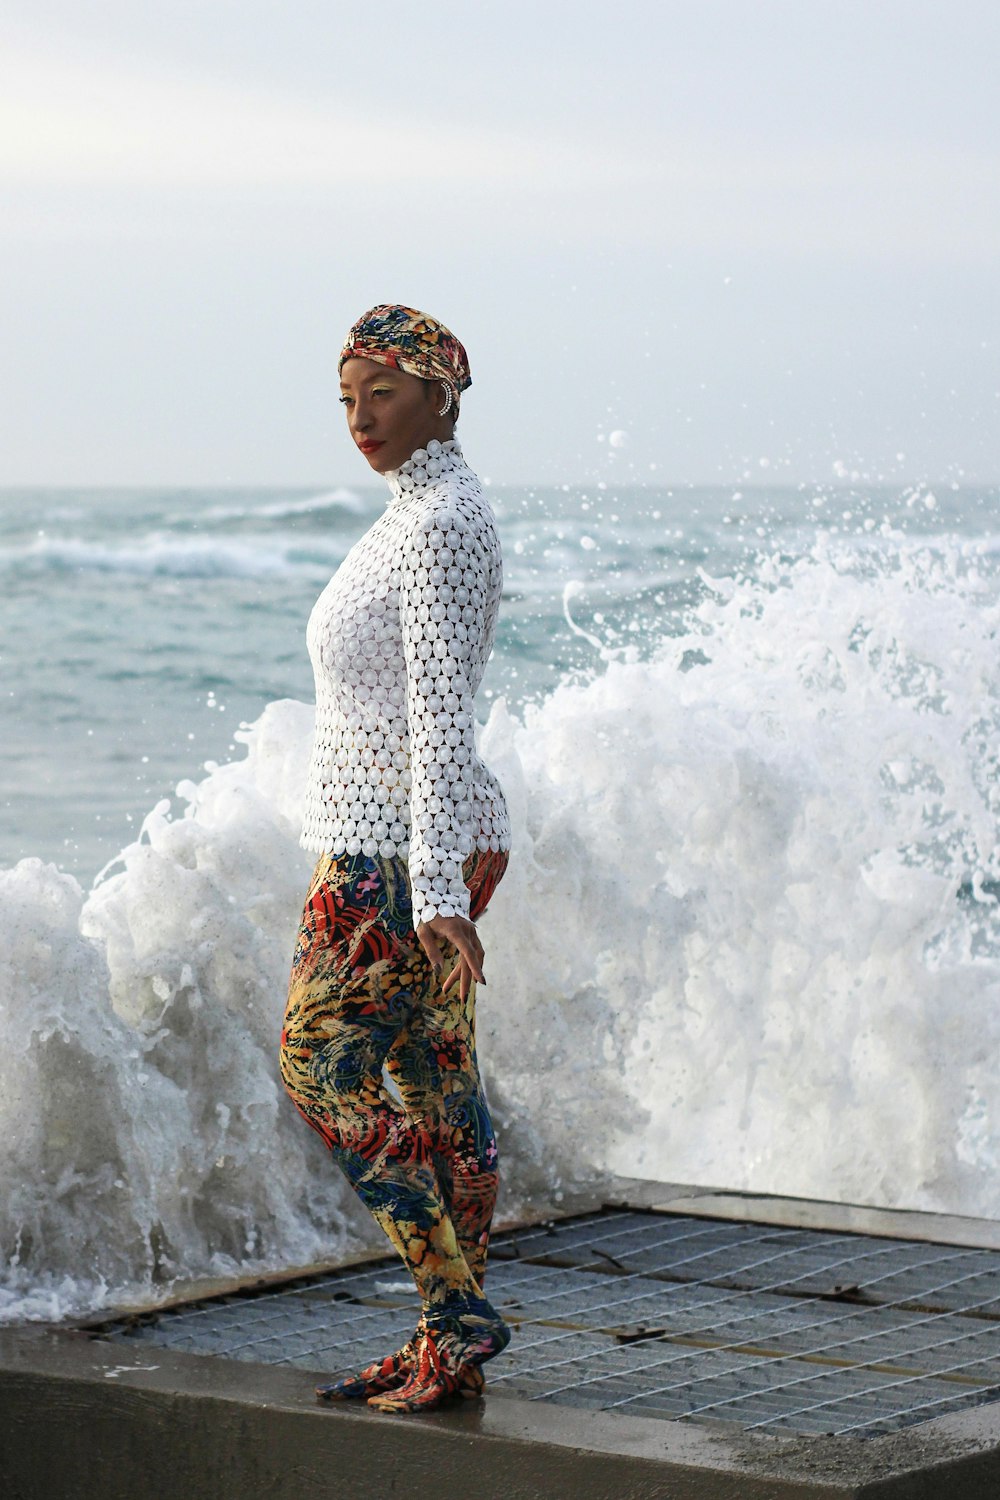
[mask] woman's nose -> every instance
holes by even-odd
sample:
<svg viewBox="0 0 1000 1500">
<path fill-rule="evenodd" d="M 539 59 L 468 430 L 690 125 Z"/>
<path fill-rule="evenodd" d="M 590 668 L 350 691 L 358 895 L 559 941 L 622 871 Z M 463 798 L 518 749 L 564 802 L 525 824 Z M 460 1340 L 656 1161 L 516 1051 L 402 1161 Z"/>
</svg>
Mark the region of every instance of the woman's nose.
<svg viewBox="0 0 1000 1500">
<path fill-rule="evenodd" d="M 371 414 L 367 402 L 363 397 L 358 397 L 355 401 L 351 414 L 351 427 L 353 432 L 364 432 L 370 424 Z"/>
</svg>

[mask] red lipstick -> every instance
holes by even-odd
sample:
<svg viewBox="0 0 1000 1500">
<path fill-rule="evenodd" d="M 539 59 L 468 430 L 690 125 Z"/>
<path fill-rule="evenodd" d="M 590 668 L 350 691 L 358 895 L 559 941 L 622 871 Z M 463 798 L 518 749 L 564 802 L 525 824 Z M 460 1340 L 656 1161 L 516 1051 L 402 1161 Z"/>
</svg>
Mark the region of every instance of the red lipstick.
<svg viewBox="0 0 1000 1500">
<path fill-rule="evenodd" d="M 383 445 L 383 441 L 367 440 L 358 444 L 361 452 L 367 455 L 374 452 Z"/>
</svg>

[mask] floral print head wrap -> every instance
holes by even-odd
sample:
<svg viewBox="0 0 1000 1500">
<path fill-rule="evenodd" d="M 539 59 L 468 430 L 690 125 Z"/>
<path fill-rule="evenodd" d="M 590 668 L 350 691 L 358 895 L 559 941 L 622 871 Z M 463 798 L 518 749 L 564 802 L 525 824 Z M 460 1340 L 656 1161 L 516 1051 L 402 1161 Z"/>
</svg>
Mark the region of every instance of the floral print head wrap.
<svg viewBox="0 0 1000 1500">
<path fill-rule="evenodd" d="M 339 360 L 338 373 L 347 359 L 354 357 L 366 358 L 386 366 L 399 369 L 423 379 L 443 382 L 452 394 L 452 409 L 457 417 L 460 395 L 472 382 L 467 354 L 463 345 L 447 327 L 419 310 L 400 305 L 380 304 L 364 313 L 348 332 Z"/>
</svg>

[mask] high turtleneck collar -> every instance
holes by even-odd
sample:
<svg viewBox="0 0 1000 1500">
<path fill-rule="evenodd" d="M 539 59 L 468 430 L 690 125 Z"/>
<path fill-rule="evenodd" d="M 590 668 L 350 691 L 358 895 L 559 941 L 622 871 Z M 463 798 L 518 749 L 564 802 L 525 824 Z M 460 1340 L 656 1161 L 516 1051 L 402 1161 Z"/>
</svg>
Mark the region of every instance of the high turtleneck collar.
<svg viewBox="0 0 1000 1500">
<path fill-rule="evenodd" d="M 433 438 L 425 448 L 418 448 L 398 469 L 385 471 L 383 476 L 389 485 L 391 503 L 421 495 L 434 485 L 442 475 L 464 463 L 461 447 L 457 439 L 442 441 Z"/>
</svg>

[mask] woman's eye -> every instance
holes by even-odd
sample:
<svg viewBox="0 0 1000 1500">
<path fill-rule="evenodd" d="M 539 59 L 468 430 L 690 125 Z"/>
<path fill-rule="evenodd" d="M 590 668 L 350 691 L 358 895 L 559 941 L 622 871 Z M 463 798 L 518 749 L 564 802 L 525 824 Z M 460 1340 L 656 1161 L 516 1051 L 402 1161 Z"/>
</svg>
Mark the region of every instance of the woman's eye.
<svg viewBox="0 0 1000 1500">
<path fill-rule="evenodd" d="M 342 396 L 338 398 L 338 399 L 341 404 L 350 404 L 351 399 L 347 396 Z"/>
</svg>

